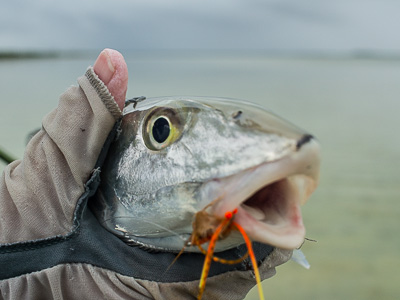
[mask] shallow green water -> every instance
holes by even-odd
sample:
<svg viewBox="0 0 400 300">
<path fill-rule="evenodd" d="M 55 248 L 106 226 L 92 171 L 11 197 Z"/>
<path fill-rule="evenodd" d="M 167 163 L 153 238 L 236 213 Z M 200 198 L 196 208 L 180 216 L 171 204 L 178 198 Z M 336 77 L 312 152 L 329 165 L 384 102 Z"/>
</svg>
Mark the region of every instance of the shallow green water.
<svg viewBox="0 0 400 300">
<path fill-rule="evenodd" d="M 308 238 L 318 239 L 318 243 L 306 243 L 303 249 L 312 266 L 308 271 L 291 262 L 279 267 L 277 275 L 263 283 L 266 299 L 396 299 L 400 293 L 400 234 L 400 144 L 399 131 L 400 60 L 372 60 L 283 58 L 249 54 L 155 53 L 125 53 L 130 74 L 128 96 L 197 95 L 221 96 L 246 99 L 259 103 L 317 136 L 323 147 L 323 160 L 320 187 L 303 209 Z M 58 97 L 68 86 L 76 83 L 76 79 L 96 57 L 92 56 L 70 59 L 24 60 L 0 61 L 0 145 L 19 157 L 23 154 L 25 138 L 29 131 L 40 126 L 42 117 L 57 105 Z M 254 290 L 246 299 L 259 299 Z"/>
</svg>

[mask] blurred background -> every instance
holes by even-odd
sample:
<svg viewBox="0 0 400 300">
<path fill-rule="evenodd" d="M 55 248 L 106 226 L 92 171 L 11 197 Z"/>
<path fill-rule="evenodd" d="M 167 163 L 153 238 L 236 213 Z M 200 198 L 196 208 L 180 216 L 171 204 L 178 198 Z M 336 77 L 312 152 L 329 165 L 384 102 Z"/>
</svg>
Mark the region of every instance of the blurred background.
<svg viewBox="0 0 400 300">
<path fill-rule="evenodd" d="M 126 58 L 130 75 L 128 97 L 141 96 L 191 95 L 241 98 L 256 102 L 314 134 L 322 144 L 322 165 L 320 186 L 303 209 L 308 237 L 318 241 L 305 243 L 302 249 L 312 266 L 308 271 L 291 261 L 277 268 L 277 275 L 263 283 L 266 299 L 398 299 L 400 294 L 400 217 L 400 120 L 400 39 L 396 33 L 400 27 L 400 2 L 387 0 L 307 1 L 284 0 L 122 1 L 84 1 L 16 0 L 1 2 L 0 8 L 0 147 L 18 158 L 22 157 L 27 133 L 41 126 L 42 117 L 57 106 L 58 98 L 95 60 L 100 51 L 107 47 L 119 50 Z M 253 290 L 246 299 L 258 299 L 257 291 Z M 0 172 L 6 166 L 0 162 Z"/>
</svg>

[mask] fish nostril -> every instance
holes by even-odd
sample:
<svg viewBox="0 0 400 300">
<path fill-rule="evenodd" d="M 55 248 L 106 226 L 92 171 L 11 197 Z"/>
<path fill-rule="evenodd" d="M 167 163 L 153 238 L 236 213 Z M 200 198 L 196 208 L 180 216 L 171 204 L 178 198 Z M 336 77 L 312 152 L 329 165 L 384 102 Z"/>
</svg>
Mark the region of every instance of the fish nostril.
<svg viewBox="0 0 400 300">
<path fill-rule="evenodd" d="M 313 136 L 309 134 L 306 134 L 302 136 L 297 142 L 296 146 L 296 150 L 299 150 L 303 145 L 308 143 L 309 142 L 314 138 Z"/>
<path fill-rule="evenodd" d="M 240 118 L 243 113 L 243 112 L 239 110 L 239 111 L 236 112 L 232 114 L 233 119 L 237 120 L 238 119 Z"/>
</svg>

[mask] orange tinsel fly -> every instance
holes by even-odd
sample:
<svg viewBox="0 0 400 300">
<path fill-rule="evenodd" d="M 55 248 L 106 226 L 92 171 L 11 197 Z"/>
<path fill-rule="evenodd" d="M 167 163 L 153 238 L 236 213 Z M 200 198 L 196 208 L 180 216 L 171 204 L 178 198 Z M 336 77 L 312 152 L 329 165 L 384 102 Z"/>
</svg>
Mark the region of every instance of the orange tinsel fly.
<svg viewBox="0 0 400 300">
<path fill-rule="evenodd" d="M 193 223 L 193 231 L 189 240 L 184 246 L 197 246 L 204 255 L 205 253 L 205 258 L 199 284 L 199 290 L 197 299 L 201 299 L 203 295 L 208 275 L 212 260 L 216 262 L 227 264 L 235 264 L 239 263 L 249 256 L 252 262 L 258 289 L 260 300 L 264 300 L 260 277 L 257 262 L 253 250 L 251 241 L 243 228 L 238 223 L 234 222 L 234 216 L 237 212 L 237 209 L 226 212 L 224 218 L 218 218 L 209 214 L 205 210 L 206 208 L 196 213 Z M 233 229 L 238 230 L 242 235 L 245 241 L 248 251 L 243 257 L 235 260 L 227 260 L 214 256 L 214 251 L 217 241 L 226 238 Z M 206 251 L 201 245 L 209 241 L 208 249 Z M 184 247 L 175 259 L 171 266 L 183 252 L 185 247 Z"/>
</svg>

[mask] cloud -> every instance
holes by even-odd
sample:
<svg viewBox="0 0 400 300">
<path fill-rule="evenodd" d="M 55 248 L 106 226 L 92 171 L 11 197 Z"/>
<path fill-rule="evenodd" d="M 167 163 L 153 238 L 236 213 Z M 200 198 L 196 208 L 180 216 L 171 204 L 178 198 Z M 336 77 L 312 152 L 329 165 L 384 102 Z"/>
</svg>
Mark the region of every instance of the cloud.
<svg viewBox="0 0 400 300">
<path fill-rule="evenodd" d="M 397 15 L 400 7 L 400 3 L 388 0 L 376 1 L 369 0 L 327 1 L 309 0 L 305 1 L 285 0 L 275 1 L 249 0 L 191 1 L 177 0 L 129 1 L 125 0 L 103 1 L 88 0 L 84 1 L 73 0 L 60 2 L 45 0 L 15 0 L 2 3 L 2 17 L 0 21 L 0 47 L 11 49 L 95 49 L 105 47 L 132 49 L 164 48 L 247 49 L 319 50 L 345 50 L 362 48 L 400 50 L 400 40 L 395 38 L 396 34 L 395 29 L 400 27 L 400 20 Z"/>
</svg>

